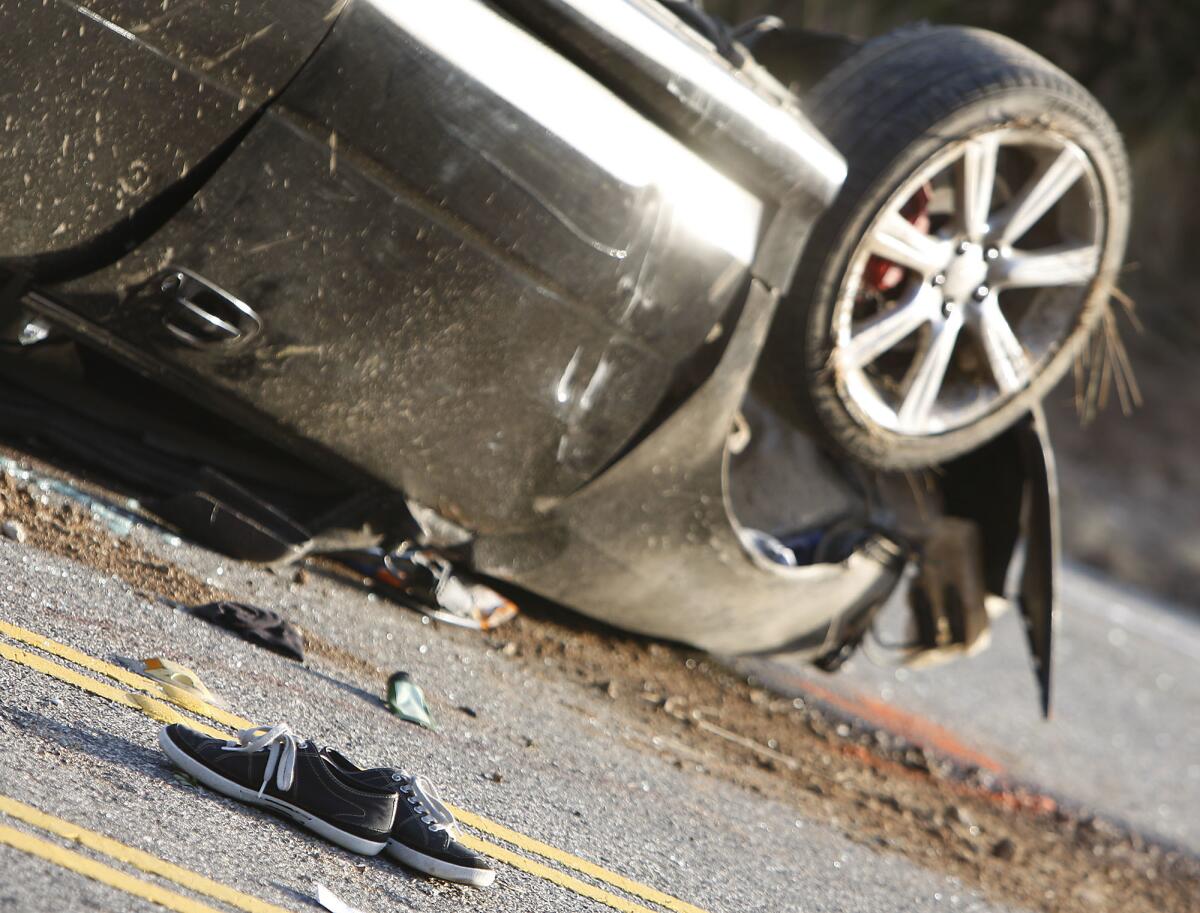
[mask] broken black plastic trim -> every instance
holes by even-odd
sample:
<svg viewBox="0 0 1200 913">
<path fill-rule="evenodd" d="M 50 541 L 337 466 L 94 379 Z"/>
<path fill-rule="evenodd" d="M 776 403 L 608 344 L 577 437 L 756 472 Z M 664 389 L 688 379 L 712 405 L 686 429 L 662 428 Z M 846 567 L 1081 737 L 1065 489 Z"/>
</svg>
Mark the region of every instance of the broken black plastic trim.
<svg viewBox="0 0 1200 913">
<path fill-rule="evenodd" d="M 1015 602 L 1024 620 L 1044 715 L 1050 716 L 1052 640 L 1057 610 L 1056 582 L 1059 558 L 1059 523 L 1057 483 L 1053 455 L 1040 405 L 1001 436 L 944 466 L 939 483 L 945 497 L 945 514 L 975 521 L 982 535 L 984 578 L 988 591 L 1005 596 L 1010 567 L 1024 547 Z"/>
</svg>

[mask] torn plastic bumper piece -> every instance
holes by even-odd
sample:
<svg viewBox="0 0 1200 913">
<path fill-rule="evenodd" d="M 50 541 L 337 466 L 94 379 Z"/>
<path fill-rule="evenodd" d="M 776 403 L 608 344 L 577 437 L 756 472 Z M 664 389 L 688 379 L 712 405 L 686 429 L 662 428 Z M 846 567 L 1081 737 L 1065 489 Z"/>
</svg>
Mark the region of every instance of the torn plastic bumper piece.
<svg viewBox="0 0 1200 913">
<path fill-rule="evenodd" d="M 1043 715 L 1050 716 L 1052 655 L 1053 641 L 1058 615 L 1057 581 L 1061 559 L 1059 507 L 1056 469 L 1045 419 L 1039 406 L 1028 420 L 1016 428 L 1027 485 L 1025 496 L 1025 555 L 1018 596 L 1018 606 L 1024 621 L 1040 692 Z"/>
<path fill-rule="evenodd" d="M 975 548 L 948 550 L 939 540 L 936 522 L 924 545 L 921 571 L 911 586 L 918 636 L 927 652 L 967 650 L 981 638 L 980 624 L 986 624 L 986 595 L 1007 596 L 1011 579 L 1015 603 L 1025 625 L 1044 715 L 1049 716 L 1053 635 L 1057 616 L 1057 581 L 1060 559 L 1059 506 L 1055 466 L 1045 419 L 1040 406 L 999 437 L 945 466 L 937 482 L 944 498 L 942 523 L 969 524 L 971 538 L 979 540 Z M 936 630 L 939 617 L 944 623 L 942 632 Z M 1015 573 L 1010 573 L 1015 561 L 1019 563 Z"/>
</svg>

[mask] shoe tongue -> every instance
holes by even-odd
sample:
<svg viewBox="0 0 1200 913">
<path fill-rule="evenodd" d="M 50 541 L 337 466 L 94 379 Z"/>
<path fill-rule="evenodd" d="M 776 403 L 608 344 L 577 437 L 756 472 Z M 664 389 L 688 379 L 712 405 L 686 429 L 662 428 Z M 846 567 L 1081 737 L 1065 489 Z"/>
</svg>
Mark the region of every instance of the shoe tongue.
<svg viewBox="0 0 1200 913">
<path fill-rule="evenodd" d="M 320 753 L 333 760 L 340 766 L 348 770 L 357 770 L 357 765 L 344 755 L 335 749 L 330 747 L 324 747 Z"/>
<path fill-rule="evenodd" d="M 362 771 L 360 775 L 362 782 L 372 785 L 379 788 L 397 792 L 404 782 L 403 776 L 393 768 L 374 768 Z"/>
<path fill-rule="evenodd" d="M 366 788 L 384 791 L 398 791 L 405 779 L 400 772 L 392 768 L 383 768 L 361 769 L 352 761 L 336 749 L 327 747 L 321 750 L 321 755 L 334 766 L 343 777 L 350 779 Z"/>
</svg>

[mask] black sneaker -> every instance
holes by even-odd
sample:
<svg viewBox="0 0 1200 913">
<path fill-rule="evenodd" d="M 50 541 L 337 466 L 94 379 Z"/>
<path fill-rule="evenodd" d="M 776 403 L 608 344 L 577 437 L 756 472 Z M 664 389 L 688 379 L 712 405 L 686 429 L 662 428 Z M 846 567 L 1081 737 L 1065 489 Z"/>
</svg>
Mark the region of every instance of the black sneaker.
<svg viewBox="0 0 1200 913">
<path fill-rule="evenodd" d="M 169 724 L 160 731 L 159 744 L 171 762 L 206 786 L 234 799 L 279 812 L 343 848 L 365 855 L 378 855 L 388 843 L 398 804 L 398 790 L 407 784 L 395 771 L 347 769 L 329 762 L 313 742 L 299 742 L 286 724 L 242 730 L 236 743 L 213 738 L 179 724 Z"/>
<path fill-rule="evenodd" d="M 387 853 L 405 865 L 420 872 L 449 881 L 485 888 L 495 881 L 495 871 L 484 859 L 457 840 L 457 821 L 442 802 L 435 788 L 425 777 L 411 775 L 399 770 L 389 769 L 389 773 L 399 788 L 400 798 L 387 846 Z M 345 774 L 350 774 L 359 770 L 348 758 L 333 749 L 324 749 L 323 756 Z"/>
</svg>

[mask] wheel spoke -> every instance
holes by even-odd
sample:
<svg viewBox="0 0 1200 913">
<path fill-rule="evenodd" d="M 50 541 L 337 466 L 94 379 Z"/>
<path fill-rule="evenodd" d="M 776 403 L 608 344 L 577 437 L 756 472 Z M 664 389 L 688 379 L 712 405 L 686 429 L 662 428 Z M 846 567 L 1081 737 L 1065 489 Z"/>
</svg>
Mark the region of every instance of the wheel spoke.
<svg viewBox="0 0 1200 913">
<path fill-rule="evenodd" d="M 914 270 L 924 277 L 930 276 L 945 267 L 950 251 L 949 243 L 925 234 L 897 212 L 893 212 L 884 217 L 874 229 L 868 239 L 868 245 L 871 252 L 894 263 Z"/>
<path fill-rule="evenodd" d="M 1000 266 L 997 284 L 1006 288 L 1047 287 L 1085 284 L 1095 276 L 1099 268 L 1100 249 L 1097 245 L 1082 243 L 1061 245 L 1032 252 L 1014 250 L 1004 258 Z"/>
<path fill-rule="evenodd" d="M 943 385 L 963 322 L 962 311 L 957 309 L 942 321 L 935 322 L 928 346 L 917 366 L 897 416 L 900 429 L 907 434 L 925 434 L 929 432 L 929 420 Z"/>
<path fill-rule="evenodd" d="M 1056 158 L 1038 171 L 1018 194 L 992 221 L 991 228 L 1002 244 L 1011 244 L 1020 239 L 1085 173 L 1085 164 L 1082 153 L 1072 147 L 1061 151 Z"/>
<path fill-rule="evenodd" d="M 986 134 L 966 142 L 963 154 L 956 167 L 956 198 L 961 226 L 968 239 L 981 244 L 988 230 L 988 218 L 990 211 L 995 179 L 998 148 L 998 138 L 993 134 Z"/>
<path fill-rule="evenodd" d="M 995 381 L 1001 392 L 1005 394 L 1013 394 L 1026 386 L 1029 380 L 1030 368 L 1024 349 L 1000 307 L 998 295 L 993 294 L 980 304 L 978 316 L 978 328 L 981 341 Z"/>
<path fill-rule="evenodd" d="M 848 344 L 843 347 L 842 355 L 843 365 L 852 368 L 861 368 L 871 363 L 929 321 L 941 303 L 941 293 L 923 282 L 920 287 L 897 307 L 867 321 L 856 331 Z"/>
</svg>

